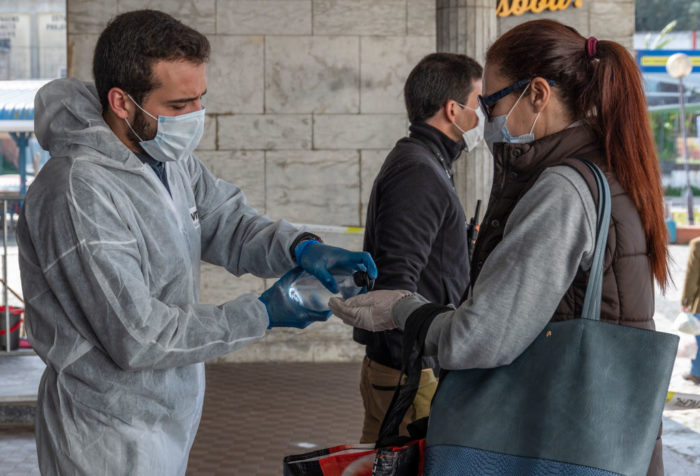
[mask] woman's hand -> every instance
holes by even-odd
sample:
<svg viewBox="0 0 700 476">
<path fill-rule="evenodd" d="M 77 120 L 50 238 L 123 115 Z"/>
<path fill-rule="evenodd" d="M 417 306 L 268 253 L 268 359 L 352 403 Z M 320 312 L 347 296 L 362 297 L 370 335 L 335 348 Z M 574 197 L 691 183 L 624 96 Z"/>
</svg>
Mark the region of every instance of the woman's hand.
<svg viewBox="0 0 700 476">
<path fill-rule="evenodd" d="M 348 325 L 375 332 L 393 329 L 397 327 L 392 315 L 393 307 L 400 298 L 413 294 L 404 290 L 379 290 L 356 296 L 345 300 L 335 297 L 330 299 L 329 306 L 332 312 Z"/>
</svg>

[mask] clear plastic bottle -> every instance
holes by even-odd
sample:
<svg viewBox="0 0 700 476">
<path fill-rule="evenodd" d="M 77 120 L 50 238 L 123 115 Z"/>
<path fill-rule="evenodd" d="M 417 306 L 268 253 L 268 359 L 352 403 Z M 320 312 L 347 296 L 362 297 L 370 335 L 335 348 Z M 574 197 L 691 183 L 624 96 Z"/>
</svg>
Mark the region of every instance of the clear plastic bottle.
<svg viewBox="0 0 700 476">
<path fill-rule="evenodd" d="M 366 271 L 359 271 L 352 273 L 341 271 L 331 273 L 338 285 L 339 292 L 335 295 L 330 291 L 315 277 L 307 272 L 303 272 L 290 286 L 289 291 L 289 298 L 306 309 L 314 311 L 329 311 L 328 302 L 330 298 L 339 295 L 345 299 L 359 294 L 363 287 L 370 289 L 372 284 Z"/>
</svg>

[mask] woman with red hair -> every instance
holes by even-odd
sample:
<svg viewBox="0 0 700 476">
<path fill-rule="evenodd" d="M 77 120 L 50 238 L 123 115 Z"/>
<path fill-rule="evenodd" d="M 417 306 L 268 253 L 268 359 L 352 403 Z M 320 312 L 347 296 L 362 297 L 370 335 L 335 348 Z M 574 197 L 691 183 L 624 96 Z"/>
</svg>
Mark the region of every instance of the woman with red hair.
<svg viewBox="0 0 700 476">
<path fill-rule="evenodd" d="M 494 177 L 488 209 L 481 225 L 472 261 L 471 294 L 456 310 L 433 305 L 418 296 L 402 291 L 378 291 L 346 300 L 331 299 L 331 310 L 349 324 L 374 330 L 405 327 L 412 318 L 431 319 L 424 345 L 426 355 L 436 354 L 443 369 L 491 368 L 511 364 L 534 340 L 549 322 L 580 317 L 596 236 L 596 206 L 581 158 L 597 164 L 605 173 L 612 195 L 611 223 L 606 247 L 600 320 L 616 324 L 654 330 L 654 278 L 664 290 L 668 282 L 666 229 L 663 218 L 660 172 L 648 120 L 640 72 L 628 51 L 616 42 L 585 38 L 572 28 L 547 19 L 523 23 L 501 36 L 487 51 L 480 104 L 486 116 L 485 139 L 494 156 Z M 654 450 L 648 474 L 663 475 L 660 437 Z"/>
</svg>

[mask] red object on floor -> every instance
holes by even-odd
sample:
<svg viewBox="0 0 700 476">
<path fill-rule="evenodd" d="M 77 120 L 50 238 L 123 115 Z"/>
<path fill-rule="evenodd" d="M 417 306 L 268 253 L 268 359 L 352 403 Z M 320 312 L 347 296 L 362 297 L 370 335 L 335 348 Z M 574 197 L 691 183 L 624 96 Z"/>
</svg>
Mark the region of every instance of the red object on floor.
<svg viewBox="0 0 700 476">
<path fill-rule="evenodd" d="M 20 338 L 19 341 L 19 346 L 17 346 L 21 349 L 30 349 L 32 348 L 30 344 L 27 339 Z"/>
</svg>

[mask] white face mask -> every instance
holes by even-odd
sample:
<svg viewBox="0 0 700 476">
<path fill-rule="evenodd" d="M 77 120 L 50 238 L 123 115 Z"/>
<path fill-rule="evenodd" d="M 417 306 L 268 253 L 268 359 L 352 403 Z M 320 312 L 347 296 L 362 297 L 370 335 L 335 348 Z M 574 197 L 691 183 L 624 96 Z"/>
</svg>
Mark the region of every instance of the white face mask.
<svg viewBox="0 0 700 476">
<path fill-rule="evenodd" d="M 469 109 L 475 112 L 477 116 L 478 122 L 476 126 L 466 131 L 462 130 L 455 122 L 453 124 L 462 134 L 463 139 L 465 143 L 465 149 L 469 152 L 473 150 L 483 139 L 484 137 L 485 117 L 483 112 L 480 107 L 474 108 L 458 103 L 457 104 L 464 109 Z"/>
<path fill-rule="evenodd" d="M 149 113 L 133 100 L 130 95 L 126 95 L 146 114 L 157 121 L 157 133 L 153 139 L 144 141 L 137 134 L 126 119 L 127 124 L 131 130 L 140 140 L 140 145 L 146 153 L 156 160 L 163 162 L 180 160 L 192 153 L 197 146 L 202 137 L 204 128 L 205 108 L 190 113 L 176 116 L 161 116 L 156 117 Z"/>
<path fill-rule="evenodd" d="M 507 114 L 494 117 L 486 123 L 484 134 L 485 139 L 490 150 L 493 155 L 494 145 L 497 142 L 520 143 L 529 143 L 535 140 L 533 131 L 536 123 L 541 113 L 538 112 L 532 125 L 530 132 L 519 136 L 512 136 L 509 132 L 507 126 L 507 120 L 510 115 L 526 92 L 529 86 L 528 85 L 510 110 Z"/>
</svg>

